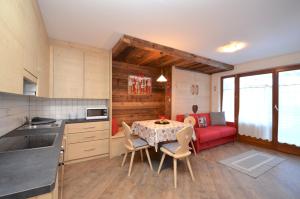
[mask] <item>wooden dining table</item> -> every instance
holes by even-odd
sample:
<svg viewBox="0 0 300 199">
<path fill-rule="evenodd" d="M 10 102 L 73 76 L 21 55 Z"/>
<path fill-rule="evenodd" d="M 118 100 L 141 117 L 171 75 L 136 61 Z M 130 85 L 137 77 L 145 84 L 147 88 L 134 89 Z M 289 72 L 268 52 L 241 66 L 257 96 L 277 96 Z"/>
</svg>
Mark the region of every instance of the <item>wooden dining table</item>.
<svg viewBox="0 0 300 199">
<path fill-rule="evenodd" d="M 170 120 L 166 120 L 170 123 L 168 124 L 158 124 L 154 123 L 158 120 L 148 120 L 144 121 L 134 121 L 131 128 L 134 135 L 138 135 L 141 138 L 147 141 L 149 145 L 155 147 L 155 150 L 157 153 L 158 149 L 158 144 L 162 142 L 171 141 L 175 141 L 176 139 L 176 133 L 188 125 L 181 122 Z"/>
</svg>

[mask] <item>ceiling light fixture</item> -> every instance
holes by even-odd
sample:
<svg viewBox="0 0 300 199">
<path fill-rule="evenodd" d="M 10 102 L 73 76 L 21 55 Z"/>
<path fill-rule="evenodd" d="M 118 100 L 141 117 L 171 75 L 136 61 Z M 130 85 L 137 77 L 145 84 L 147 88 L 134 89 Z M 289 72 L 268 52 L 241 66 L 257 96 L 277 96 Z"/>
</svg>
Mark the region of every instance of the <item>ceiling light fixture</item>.
<svg viewBox="0 0 300 199">
<path fill-rule="evenodd" d="M 162 73 L 156 81 L 159 82 L 167 82 L 167 80 L 163 75 Z"/>
<path fill-rule="evenodd" d="M 167 80 L 165 76 L 164 78 L 163 71 L 163 67 L 161 67 L 161 75 L 158 77 L 156 81 L 159 82 L 167 82 Z M 163 52 L 160 52 L 160 56 L 162 57 L 163 56 Z"/>
<path fill-rule="evenodd" d="M 237 41 L 234 41 L 230 42 L 231 43 L 225 45 L 218 48 L 217 51 L 223 53 L 233 53 L 242 49 L 246 47 L 248 45 L 244 42 Z"/>
</svg>

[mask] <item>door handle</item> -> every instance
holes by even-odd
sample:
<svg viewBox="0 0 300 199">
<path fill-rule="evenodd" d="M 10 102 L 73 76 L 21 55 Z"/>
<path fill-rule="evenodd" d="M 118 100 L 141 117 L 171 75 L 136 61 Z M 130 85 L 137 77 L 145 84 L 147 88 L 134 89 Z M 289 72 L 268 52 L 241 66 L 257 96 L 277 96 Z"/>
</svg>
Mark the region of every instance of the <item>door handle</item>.
<svg viewBox="0 0 300 199">
<path fill-rule="evenodd" d="M 278 112 L 279 110 L 277 106 L 276 104 L 274 107 Z"/>
</svg>

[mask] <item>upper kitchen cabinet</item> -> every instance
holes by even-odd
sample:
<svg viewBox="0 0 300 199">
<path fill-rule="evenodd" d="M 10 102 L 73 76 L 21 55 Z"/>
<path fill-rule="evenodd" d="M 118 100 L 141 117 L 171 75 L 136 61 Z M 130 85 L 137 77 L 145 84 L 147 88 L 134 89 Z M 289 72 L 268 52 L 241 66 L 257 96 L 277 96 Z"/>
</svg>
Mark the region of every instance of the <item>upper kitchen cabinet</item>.
<svg viewBox="0 0 300 199">
<path fill-rule="evenodd" d="M 5 92 L 11 93 L 22 94 L 23 92 L 23 68 L 21 67 L 23 54 L 22 52 L 22 48 L 20 45 L 11 34 L 6 27 L 4 23 L 0 20 L 0 75 L 0 91 Z"/>
<path fill-rule="evenodd" d="M 39 49 L 38 54 L 37 61 L 38 85 L 37 95 L 40 97 L 49 97 L 49 92 L 50 83 L 49 85 L 50 77 L 50 55 L 48 39 L 47 34 L 43 26 L 42 27 L 41 25 L 39 30 L 41 37 L 40 35 Z"/>
<path fill-rule="evenodd" d="M 109 60 L 110 56 L 109 56 L 108 52 L 103 52 L 95 53 L 87 52 L 86 54 L 85 52 L 84 64 L 84 68 L 85 72 L 84 73 L 85 77 L 84 88 L 84 96 L 85 98 L 94 99 L 108 99 L 109 97 Z"/>
<path fill-rule="evenodd" d="M 74 48 L 70 48 L 55 46 L 53 49 L 53 98 L 83 98 L 84 76 L 84 54 L 81 50 Z"/>
<path fill-rule="evenodd" d="M 77 44 L 62 41 L 52 40 L 51 51 L 51 56 L 50 73 L 52 77 L 52 81 L 50 81 L 53 86 L 49 88 L 54 90 L 51 91 L 53 98 L 75 98 L 98 99 L 108 99 L 109 95 L 110 61 L 111 57 L 109 52 L 104 50 Z"/>
<path fill-rule="evenodd" d="M 16 0 L 10 0 L 8 1 L 0 1 L 0 32 L 1 42 L 0 49 L 1 53 L 0 68 L 1 72 L 0 87 L 0 91 L 12 93 L 23 94 L 23 77 L 37 83 L 38 90 L 37 93 L 38 96 L 47 97 L 49 96 L 49 48 L 48 37 L 38 5 L 35 0 L 28 0 L 24 1 Z"/>
</svg>

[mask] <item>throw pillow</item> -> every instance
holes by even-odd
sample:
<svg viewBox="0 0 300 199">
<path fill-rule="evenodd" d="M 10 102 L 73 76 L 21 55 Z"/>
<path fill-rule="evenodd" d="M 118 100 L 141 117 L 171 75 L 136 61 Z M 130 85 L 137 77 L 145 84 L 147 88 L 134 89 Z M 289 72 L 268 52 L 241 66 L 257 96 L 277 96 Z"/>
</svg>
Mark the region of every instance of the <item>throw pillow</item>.
<svg viewBox="0 0 300 199">
<path fill-rule="evenodd" d="M 211 112 L 210 115 L 211 121 L 211 125 L 214 126 L 225 126 L 226 124 L 225 117 L 225 113 L 223 112 Z"/>
<path fill-rule="evenodd" d="M 206 117 L 198 117 L 198 124 L 200 128 L 204 128 L 208 126 L 207 125 Z"/>
</svg>

